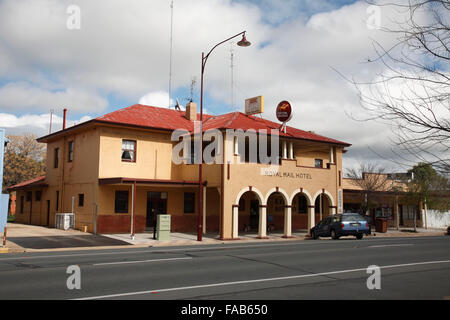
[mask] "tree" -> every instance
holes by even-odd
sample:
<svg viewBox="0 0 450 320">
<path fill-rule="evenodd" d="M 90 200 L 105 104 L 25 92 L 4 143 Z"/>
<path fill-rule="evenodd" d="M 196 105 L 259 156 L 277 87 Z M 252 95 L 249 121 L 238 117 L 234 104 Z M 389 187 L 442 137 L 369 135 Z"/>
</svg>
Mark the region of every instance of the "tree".
<svg viewBox="0 0 450 320">
<path fill-rule="evenodd" d="M 36 136 L 31 134 L 27 134 L 23 135 L 6 135 L 9 142 L 5 150 L 3 186 L 3 192 L 6 192 L 6 189 L 11 186 L 27 180 L 32 179 L 45 174 L 46 160 L 45 162 L 46 150 L 45 145 L 41 144 L 36 141 Z"/>
<path fill-rule="evenodd" d="M 372 199 L 375 193 L 381 191 L 388 191 L 390 188 L 390 181 L 388 181 L 388 175 L 384 172 L 384 168 L 372 163 L 360 163 L 358 167 L 354 168 L 347 169 L 347 178 L 351 179 L 350 183 L 357 187 L 361 191 L 361 195 L 365 198 L 361 204 L 361 213 L 364 215 L 373 208 L 373 203 Z"/>
<path fill-rule="evenodd" d="M 408 187 L 408 197 L 412 203 L 419 205 L 419 212 L 422 208 L 422 204 L 426 203 L 428 207 L 443 210 L 448 209 L 448 199 L 447 195 L 448 187 L 448 179 L 438 174 L 432 166 L 426 163 L 419 163 L 407 172 L 412 173 L 412 179 L 407 183 Z M 416 223 L 416 219 L 417 215 L 414 215 L 414 231 L 417 232 Z"/>
<path fill-rule="evenodd" d="M 394 36 L 396 40 L 394 45 L 388 48 L 374 40 L 375 57 L 367 59 L 369 63 L 379 65 L 383 71 L 375 76 L 370 82 L 360 82 L 352 80 L 358 91 L 361 104 L 367 114 L 362 120 L 367 121 L 380 121 L 391 125 L 395 134 L 393 140 L 397 163 L 410 166 L 414 163 L 421 162 L 430 164 L 440 172 L 448 175 L 450 171 L 450 74 L 449 70 L 450 52 L 450 0 L 416 0 L 398 1 L 381 5 L 370 3 L 377 6 L 385 13 L 390 9 L 397 11 L 399 17 L 405 17 L 404 21 L 395 21 L 394 27 L 383 27 L 382 30 Z"/>
</svg>

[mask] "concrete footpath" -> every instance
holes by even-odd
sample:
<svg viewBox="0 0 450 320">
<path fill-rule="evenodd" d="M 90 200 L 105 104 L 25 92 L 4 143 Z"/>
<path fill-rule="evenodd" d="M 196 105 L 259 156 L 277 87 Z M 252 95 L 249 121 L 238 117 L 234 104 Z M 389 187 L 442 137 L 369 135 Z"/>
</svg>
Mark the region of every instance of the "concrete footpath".
<svg viewBox="0 0 450 320">
<path fill-rule="evenodd" d="M 31 252 L 66 251 L 79 250 L 108 249 L 148 247 L 181 246 L 204 245 L 233 243 L 288 241 L 309 240 L 306 230 L 297 230 L 293 232 L 291 238 L 283 238 L 283 232 L 273 232 L 269 233 L 267 239 L 261 239 L 257 238 L 257 233 L 247 233 L 239 235 L 239 240 L 220 240 L 217 233 L 208 233 L 203 236 L 203 242 L 198 242 L 196 233 L 171 233 L 171 240 L 165 241 L 153 240 L 153 233 L 142 233 L 138 234 L 132 239 L 129 234 L 119 234 L 95 235 L 75 230 L 62 230 L 51 228 L 13 223 L 8 224 L 8 234 L 6 247 L 10 253 Z M 428 229 L 418 228 L 415 234 L 411 228 L 401 228 L 400 230 L 390 229 L 385 233 L 373 233 L 366 238 L 397 237 L 408 237 L 441 236 L 446 234 L 446 229 Z M 351 239 L 355 237 L 341 237 Z M 324 240 L 329 240 L 329 238 L 321 238 Z"/>
</svg>

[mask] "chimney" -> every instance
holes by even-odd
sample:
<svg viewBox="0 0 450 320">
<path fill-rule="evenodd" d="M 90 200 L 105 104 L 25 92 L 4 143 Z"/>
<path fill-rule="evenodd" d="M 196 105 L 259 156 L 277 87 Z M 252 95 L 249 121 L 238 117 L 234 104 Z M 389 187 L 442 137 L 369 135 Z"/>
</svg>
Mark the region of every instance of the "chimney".
<svg viewBox="0 0 450 320">
<path fill-rule="evenodd" d="M 188 102 L 190 103 L 186 104 L 186 115 L 185 115 L 188 120 L 192 121 L 196 121 L 197 119 L 197 107 L 196 103 L 192 102 Z"/>
<path fill-rule="evenodd" d="M 66 127 L 66 116 L 67 110 L 65 107 L 63 110 L 63 131 Z"/>
</svg>

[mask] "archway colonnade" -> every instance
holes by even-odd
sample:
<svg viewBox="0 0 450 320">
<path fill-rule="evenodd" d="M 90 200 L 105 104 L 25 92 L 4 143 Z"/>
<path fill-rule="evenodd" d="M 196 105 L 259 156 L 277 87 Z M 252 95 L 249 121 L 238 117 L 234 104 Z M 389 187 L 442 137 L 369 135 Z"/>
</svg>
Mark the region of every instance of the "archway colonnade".
<svg viewBox="0 0 450 320">
<path fill-rule="evenodd" d="M 264 194 L 257 188 L 249 186 L 242 189 L 237 195 L 235 203 L 232 207 L 233 211 L 232 234 L 233 239 L 238 239 L 240 231 L 248 230 L 257 228 L 258 232 L 258 238 L 267 238 L 268 220 L 268 206 L 269 202 L 273 206 L 275 196 L 276 198 L 277 208 L 283 212 L 283 237 L 287 238 L 292 237 L 293 206 L 299 211 L 304 210 L 307 217 L 307 222 L 305 226 L 308 231 L 316 224 L 316 215 L 319 220 L 331 214 L 336 214 L 336 205 L 335 200 L 331 193 L 324 189 L 318 191 L 312 195 L 309 191 L 304 188 L 298 188 L 289 194 L 283 189 L 278 187 L 274 187 Z M 247 212 L 247 221 L 241 217 L 242 212 Z M 299 197 L 302 197 L 300 205 Z M 270 214 L 269 218 L 274 218 Z M 298 205 L 303 207 L 299 209 Z"/>
</svg>

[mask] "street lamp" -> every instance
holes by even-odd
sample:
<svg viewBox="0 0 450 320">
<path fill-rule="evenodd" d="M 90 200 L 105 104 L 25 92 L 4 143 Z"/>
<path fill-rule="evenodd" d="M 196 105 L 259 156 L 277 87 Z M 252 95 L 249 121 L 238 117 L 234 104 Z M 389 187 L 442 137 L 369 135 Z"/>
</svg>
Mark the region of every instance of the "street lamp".
<svg viewBox="0 0 450 320">
<path fill-rule="evenodd" d="M 245 35 L 246 31 L 243 31 L 217 44 L 210 50 L 205 57 L 204 52 L 202 52 L 201 75 L 201 91 L 200 114 L 200 152 L 199 175 L 199 195 L 198 218 L 198 224 L 197 241 L 202 241 L 203 225 L 203 191 L 202 172 L 203 156 L 202 137 L 203 105 L 203 77 L 206 63 L 209 56 L 215 48 L 224 43 L 238 36 L 242 35 L 242 39 L 236 45 L 243 47 L 247 47 L 252 44 L 246 39 Z"/>
</svg>

